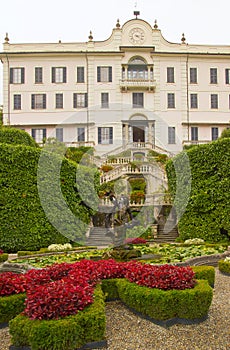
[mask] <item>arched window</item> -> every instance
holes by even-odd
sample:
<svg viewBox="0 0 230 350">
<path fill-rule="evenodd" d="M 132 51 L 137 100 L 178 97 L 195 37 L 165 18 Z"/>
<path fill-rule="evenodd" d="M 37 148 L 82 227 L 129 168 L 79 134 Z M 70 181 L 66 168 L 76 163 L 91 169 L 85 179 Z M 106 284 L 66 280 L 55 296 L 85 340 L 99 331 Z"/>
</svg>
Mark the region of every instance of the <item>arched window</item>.
<svg viewBox="0 0 230 350">
<path fill-rule="evenodd" d="M 139 57 L 135 57 L 131 59 L 128 64 L 128 79 L 131 80 L 148 80 L 148 68 L 146 62 L 143 58 Z"/>
</svg>

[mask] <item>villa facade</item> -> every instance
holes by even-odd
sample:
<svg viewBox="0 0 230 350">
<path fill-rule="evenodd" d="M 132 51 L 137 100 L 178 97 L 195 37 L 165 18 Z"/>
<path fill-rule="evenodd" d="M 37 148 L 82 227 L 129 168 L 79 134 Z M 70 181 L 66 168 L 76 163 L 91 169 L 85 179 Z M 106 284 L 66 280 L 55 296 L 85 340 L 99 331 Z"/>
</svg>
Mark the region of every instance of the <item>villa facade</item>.
<svg viewBox="0 0 230 350">
<path fill-rule="evenodd" d="M 121 25 L 118 20 L 110 37 L 104 41 L 95 41 L 91 32 L 86 42 L 64 43 L 60 41 L 56 43 L 44 43 L 18 44 L 10 43 L 7 35 L 0 55 L 3 65 L 3 112 L 4 124 L 25 130 L 39 143 L 48 138 L 55 138 L 72 146 L 87 145 L 95 147 L 97 154 L 101 155 L 132 147 L 159 149 L 175 154 L 182 150 L 184 145 L 206 143 L 216 139 L 229 124 L 230 118 L 230 46 L 195 45 L 187 44 L 183 34 L 180 43 L 169 43 L 163 36 L 156 22 L 152 25 L 138 18 L 134 18 Z"/>
</svg>

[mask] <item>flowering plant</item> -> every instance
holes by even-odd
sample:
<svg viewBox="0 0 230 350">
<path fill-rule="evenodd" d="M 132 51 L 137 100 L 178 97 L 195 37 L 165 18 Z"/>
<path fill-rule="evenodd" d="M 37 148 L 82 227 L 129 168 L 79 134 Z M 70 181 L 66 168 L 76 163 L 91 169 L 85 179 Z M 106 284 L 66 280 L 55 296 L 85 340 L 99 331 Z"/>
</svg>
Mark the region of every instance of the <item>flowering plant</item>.
<svg viewBox="0 0 230 350">
<path fill-rule="evenodd" d="M 123 242 L 126 244 L 145 244 L 148 242 L 144 239 L 139 237 L 135 238 L 128 238 Z"/>
<path fill-rule="evenodd" d="M 65 250 L 72 249 L 72 245 L 68 243 L 64 244 L 52 244 L 48 246 L 48 250 L 53 251 L 61 251 Z"/>
<path fill-rule="evenodd" d="M 4 252 L 1 248 L 0 251 L 0 255 L 4 253 Z"/>
</svg>

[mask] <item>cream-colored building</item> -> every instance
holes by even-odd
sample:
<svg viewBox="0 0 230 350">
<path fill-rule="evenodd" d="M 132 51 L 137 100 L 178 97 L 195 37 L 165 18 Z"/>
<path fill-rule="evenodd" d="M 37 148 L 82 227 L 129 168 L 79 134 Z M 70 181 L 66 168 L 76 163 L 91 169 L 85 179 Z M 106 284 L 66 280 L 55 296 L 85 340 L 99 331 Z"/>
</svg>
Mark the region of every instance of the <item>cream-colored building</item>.
<svg viewBox="0 0 230 350">
<path fill-rule="evenodd" d="M 183 34 L 180 43 L 170 43 L 163 36 L 156 22 L 152 25 L 138 18 L 134 18 L 121 25 L 118 20 L 109 38 L 104 41 L 95 41 L 91 32 L 87 42 L 65 43 L 60 42 L 54 43 L 12 44 L 7 35 L 3 47 L 3 51 L 0 55 L 3 65 L 3 91 L 4 123 L 25 130 L 34 137 L 37 142 L 41 142 L 45 138 L 54 137 L 70 145 L 93 145 L 99 155 L 110 153 L 130 147 L 163 149 L 174 154 L 178 153 L 185 144 L 210 142 L 218 137 L 224 128 L 228 127 L 230 118 L 230 46 L 193 45 L 187 44 Z"/>
</svg>

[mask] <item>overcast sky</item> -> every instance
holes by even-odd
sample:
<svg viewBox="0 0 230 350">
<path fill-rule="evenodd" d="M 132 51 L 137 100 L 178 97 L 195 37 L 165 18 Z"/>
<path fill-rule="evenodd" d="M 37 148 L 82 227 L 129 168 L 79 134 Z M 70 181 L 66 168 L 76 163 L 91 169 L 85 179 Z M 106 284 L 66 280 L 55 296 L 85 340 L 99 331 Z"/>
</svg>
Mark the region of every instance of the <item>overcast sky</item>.
<svg viewBox="0 0 230 350">
<path fill-rule="evenodd" d="M 3 0 L 0 6 L 1 15 L 0 24 L 0 35 L 3 43 L 5 35 L 8 31 L 10 43 L 45 42 L 58 42 L 59 39 L 65 42 L 71 42 L 88 41 L 89 30 L 92 30 L 95 41 L 108 39 L 119 17 L 121 25 L 125 23 L 128 19 L 134 18 L 133 13 L 135 9 L 140 11 L 140 17 L 154 26 L 154 20 L 157 19 L 159 29 L 166 40 L 173 42 L 180 42 L 181 34 L 185 33 L 186 41 L 191 44 L 219 44 L 230 45 L 229 16 L 229 10 L 230 4 L 229 0 L 221 0 L 217 1 L 211 0 L 138 0 L 66 0 L 62 1 L 56 0 L 41 0 L 37 1 L 29 0 Z M 2 73 L 0 68 L 0 77 L 1 81 L 0 90 L 0 103 L 2 103 Z"/>
</svg>

